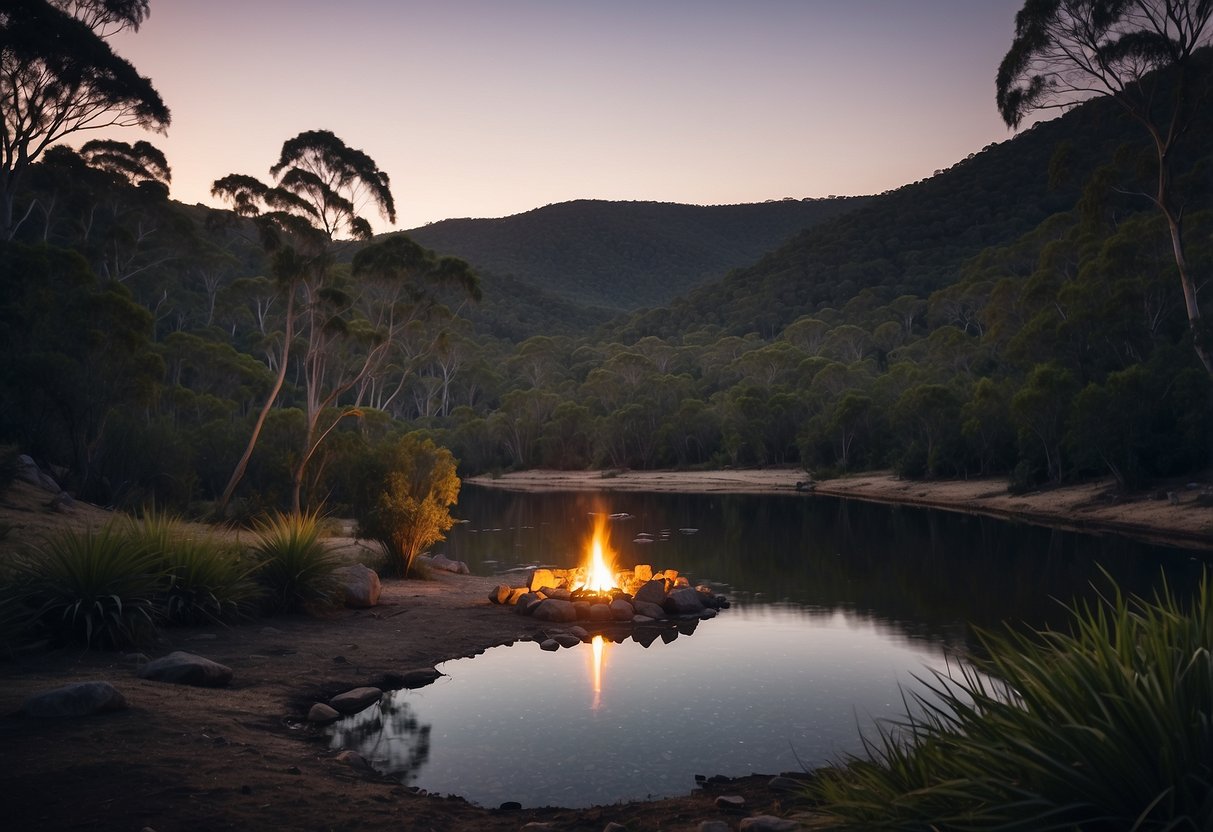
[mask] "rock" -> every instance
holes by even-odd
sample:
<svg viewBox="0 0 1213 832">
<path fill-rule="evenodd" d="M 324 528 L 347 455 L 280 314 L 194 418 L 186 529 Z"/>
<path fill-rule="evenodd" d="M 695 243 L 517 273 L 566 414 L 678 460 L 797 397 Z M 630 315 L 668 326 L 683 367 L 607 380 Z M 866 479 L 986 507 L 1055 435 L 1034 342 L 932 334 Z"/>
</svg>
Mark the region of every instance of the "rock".
<svg viewBox="0 0 1213 832">
<path fill-rule="evenodd" d="M 521 803 L 514 801 L 507 801 L 500 804 L 499 809 L 501 811 L 520 811 L 522 807 Z"/>
<path fill-rule="evenodd" d="M 575 625 L 568 629 L 568 633 L 575 636 L 584 642 L 590 638 L 589 633 L 584 628 Z"/>
<path fill-rule="evenodd" d="M 609 609 L 613 620 L 620 621 L 630 621 L 635 613 L 632 605 L 626 601 L 621 599 L 616 599 L 609 604 Z"/>
<path fill-rule="evenodd" d="M 71 684 L 33 695 L 25 700 L 22 709 L 26 715 L 38 718 L 78 717 L 125 709 L 127 705 L 125 698 L 117 688 L 105 681 L 88 681 Z"/>
<path fill-rule="evenodd" d="M 528 614 L 533 610 L 533 605 L 542 600 L 539 595 L 533 592 L 526 592 L 517 598 L 515 603 L 518 614 Z"/>
<path fill-rule="evenodd" d="M 470 570 L 466 562 L 455 560 L 448 558 L 444 555 L 437 555 L 430 558 L 427 565 L 431 568 L 458 574 L 466 575 L 470 574 Z"/>
<path fill-rule="evenodd" d="M 379 576 L 375 571 L 360 563 L 340 567 L 334 570 L 333 575 L 340 585 L 343 592 L 346 606 L 354 608 L 369 608 L 377 605 L 381 594 L 381 584 Z"/>
<path fill-rule="evenodd" d="M 582 643 L 582 639 L 570 633 L 563 633 L 553 636 L 554 639 L 561 647 L 570 648 L 580 645 Z"/>
<path fill-rule="evenodd" d="M 200 656 L 182 651 L 176 651 L 147 663 L 138 672 L 139 677 L 150 680 L 204 687 L 223 687 L 230 683 L 233 674 L 230 668 Z"/>
<path fill-rule="evenodd" d="M 15 477 L 56 495 L 62 493 L 62 489 L 54 479 L 42 471 L 30 456 L 22 454 L 17 457 Z"/>
<path fill-rule="evenodd" d="M 711 820 L 707 821 L 702 821 L 697 828 L 697 832 L 731 832 L 731 827 L 725 822 L 717 820 Z"/>
<path fill-rule="evenodd" d="M 550 599 L 566 601 L 571 601 L 572 595 L 568 589 L 561 587 L 556 587 L 546 586 L 540 589 L 540 593 Z"/>
<path fill-rule="evenodd" d="M 637 614 L 646 616 L 653 619 L 665 618 L 665 611 L 659 604 L 637 600 L 633 603 L 634 611 Z"/>
<path fill-rule="evenodd" d="M 548 638 L 540 643 L 540 649 L 547 651 L 557 651 L 560 647 L 560 643 L 554 638 Z"/>
<path fill-rule="evenodd" d="M 689 579 L 684 576 L 680 576 L 675 578 L 673 582 L 675 587 L 689 587 L 690 583 Z"/>
<path fill-rule="evenodd" d="M 558 582 L 552 570 L 543 568 L 536 568 L 531 574 L 528 586 L 531 591 L 539 591 L 543 586 L 556 587 Z"/>
<path fill-rule="evenodd" d="M 581 621 L 586 621 L 591 619 L 591 610 L 592 606 L 589 602 L 583 601 L 576 601 L 574 605 L 576 616 L 576 620 Z"/>
<path fill-rule="evenodd" d="M 610 607 L 604 603 L 591 604 L 590 611 L 590 620 L 596 622 L 603 622 L 612 620 L 612 613 Z"/>
<path fill-rule="evenodd" d="M 740 832 L 798 832 L 803 829 L 802 825 L 793 820 L 767 815 L 759 815 L 742 819 L 739 826 Z"/>
<path fill-rule="evenodd" d="M 642 584 L 651 580 L 653 576 L 652 566 L 648 564 L 638 564 L 633 569 L 634 580 Z"/>
<path fill-rule="evenodd" d="M 326 704 L 317 702 L 311 707 L 307 715 L 307 722 L 315 724 L 328 724 L 339 719 L 341 715 L 338 711 Z"/>
<path fill-rule="evenodd" d="M 399 687 L 407 689 L 416 689 L 431 684 L 443 675 L 433 667 L 412 669 L 404 672 L 394 679 Z"/>
<path fill-rule="evenodd" d="M 699 593 L 689 587 L 677 587 L 671 590 L 662 606 L 668 612 L 674 614 L 697 614 L 704 609 Z"/>
<path fill-rule="evenodd" d="M 699 616 L 701 620 L 705 620 L 713 618 L 719 615 L 715 609 L 708 608 L 700 611 Z"/>
<path fill-rule="evenodd" d="M 603 832 L 628 832 L 627 827 L 616 822 L 610 822 L 604 827 Z"/>
<path fill-rule="evenodd" d="M 638 631 L 633 634 L 633 639 L 644 648 L 648 648 L 658 639 L 659 632 L 656 628 L 645 628 Z"/>
<path fill-rule="evenodd" d="M 328 704 L 341 714 L 351 714 L 356 713 L 379 701 L 383 694 L 382 690 L 376 687 L 360 687 L 345 692 L 330 699 Z"/>
<path fill-rule="evenodd" d="M 651 617 L 644 615 L 634 615 L 631 621 L 635 624 L 643 625 L 652 623 L 656 620 Z"/>
<path fill-rule="evenodd" d="M 356 769 L 363 770 L 371 770 L 371 766 L 363 756 L 357 752 L 352 750 L 343 750 L 335 756 L 336 760 L 347 764 Z"/>
<path fill-rule="evenodd" d="M 635 594 L 634 601 L 638 603 L 643 602 L 661 605 L 666 597 L 666 590 L 665 581 L 660 579 L 655 579 L 644 584 Z"/>
<path fill-rule="evenodd" d="M 745 798 L 739 795 L 720 795 L 715 799 L 714 803 L 717 808 L 728 811 L 739 811 L 745 808 Z"/>
<path fill-rule="evenodd" d="M 512 589 L 503 584 L 497 586 L 489 592 L 488 599 L 491 603 L 498 604 L 506 604 L 512 599 Z"/>
<path fill-rule="evenodd" d="M 561 623 L 574 622 L 577 618 L 576 608 L 572 602 L 556 599 L 545 599 L 540 602 L 531 615 L 537 620 Z"/>
</svg>

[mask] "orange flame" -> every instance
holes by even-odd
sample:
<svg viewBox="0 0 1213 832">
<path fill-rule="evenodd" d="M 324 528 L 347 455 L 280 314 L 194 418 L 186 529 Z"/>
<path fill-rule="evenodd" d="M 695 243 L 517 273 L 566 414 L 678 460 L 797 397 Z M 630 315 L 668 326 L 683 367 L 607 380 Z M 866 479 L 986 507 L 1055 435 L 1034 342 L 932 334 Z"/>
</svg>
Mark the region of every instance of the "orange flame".
<svg viewBox="0 0 1213 832">
<path fill-rule="evenodd" d="M 590 545 L 590 554 L 587 566 L 584 588 L 596 592 L 605 592 L 615 587 L 614 565 L 611 561 L 614 556 L 607 546 L 609 535 L 607 528 L 607 518 L 605 514 L 599 513 L 595 518 L 594 530 Z"/>
</svg>

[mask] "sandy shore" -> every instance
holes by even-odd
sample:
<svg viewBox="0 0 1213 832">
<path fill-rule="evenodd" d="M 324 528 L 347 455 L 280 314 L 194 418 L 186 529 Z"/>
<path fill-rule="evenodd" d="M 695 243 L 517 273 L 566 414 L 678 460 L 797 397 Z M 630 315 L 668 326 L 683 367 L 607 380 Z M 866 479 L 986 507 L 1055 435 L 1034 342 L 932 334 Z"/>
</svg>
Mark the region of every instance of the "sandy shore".
<svg viewBox="0 0 1213 832">
<path fill-rule="evenodd" d="M 990 478 L 964 480 L 924 481 L 902 480 L 888 472 L 869 473 L 816 483 L 811 491 L 798 491 L 797 484 L 809 478 L 800 469 L 742 469 L 718 471 L 631 471 L 606 474 L 595 471 L 527 471 L 506 474 L 497 478 L 473 477 L 466 482 L 487 487 L 536 492 L 572 490 L 631 491 L 689 493 L 802 494 L 806 499 L 823 496 L 912 505 L 1013 519 L 1032 523 L 1096 533 L 1112 533 L 1192 549 L 1213 551 L 1213 506 L 1197 498 L 1210 487 L 1203 483 L 1170 483 L 1153 492 L 1125 497 L 1116 495 L 1109 479 L 1016 495 L 1009 494 L 1004 479 Z"/>
</svg>

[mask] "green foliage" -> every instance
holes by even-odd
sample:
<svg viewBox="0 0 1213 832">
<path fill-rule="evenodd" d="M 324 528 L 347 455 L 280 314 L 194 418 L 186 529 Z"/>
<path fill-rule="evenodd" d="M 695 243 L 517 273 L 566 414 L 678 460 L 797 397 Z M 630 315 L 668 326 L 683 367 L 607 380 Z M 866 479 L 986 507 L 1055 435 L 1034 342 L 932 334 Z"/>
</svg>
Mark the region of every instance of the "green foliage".
<svg viewBox="0 0 1213 832">
<path fill-rule="evenodd" d="M 630 310 L 666 304 L 687 290 L 723 276 L 731 269 L 747 266 L 800 231 L 862 206 L 864 199 L 833 199 L 829 200 L 785 200 L 752 205 L 698 206 L 644 202 L 617 202 L 582 200 L 552 205 L 503 219 L 451 219 L 413 229 L 408 234 L 425 246 L 466 259 L 487 274 L 492 303 L 514 309 L 506 295 L 512 286 L 522 285 L 554 305 L 563 300 L 598 309 L 597 321 L 603 321 L 605 310 Z M 546 324 L 540 333 L 552 334 Z"/>
<path fill-rule="evenodd" d="M 841 767 L 820 770 L 810 789 L 822 822 L 839 829 L 970 829 L 1030 830 L 1063 829 L 1208 829 L 1213 823 L 1213 583 L 1207 573 L 1190 608 L 1184 608 L 1165 590 L 1151 602 L 1120 596 L 1072 609 L 1072 630 L 985 637 L 989 658 L 975 660 L 975 668 L 936 677 L 927 693 L 913 695 L 910 703 L 918 714 L 888 727 L 867 744 L 868 757 L 851 759 Z"/>
<path fill-rule="evenodd" d="M 39 622 L 58 639 L 105 647 L 118 647 L 139 643 L 155 632 L 158 614 L 156 599 L 164 580 L 158 558 L 143 544 L 133 540 L 115 523 L 109 523 L 98 530 L 61 532 L 47 538 L 44 543 L 19 560 L 14 579 L 28 605 L 32 607 Z"/>
<path fill-rule="evenodd" d="M 179 519 L 165 514 L 149 513 L 137 520 L 132 520 L 125 532 L 133 545 L 144 548 L 154 556 L 158 573 L 164 575 L 155 601 L 163 621 L 170 625 L 191 625 L 232 620 L 251 613 L 262 594 L 253 577 L 258 565 L 244 558 L 239 545 L 222 542 L 203 532 L 187 529 Z"/>
<path fill-rule="evenodd" d="M 257 539 L 252 549 L 257 565 L 256 577 L 267 591 L 269 606 L 276 612 L 318 611 L 335 604 L 339 599 L 339 590 L 333 572 L 341 563 L 321 539 L 321 518 L 317 512 L 295 514 L 274 513 L 253 523 Z"/>
<path fill-rule="evenodd" d="M 366 474 L 367 491 L 358 508 L 359 537 L 374 540 L 382 546 L 390 565 L 403 577 L 408 574 L 417 555 L 434 543 L 444 539 L 444 534 L 454 524 L 449 509 L 456 503 L 460 487 L 455 460 L 450 451 L 414 434 L 408 434 L 376 451 L 377 466 Z"/>
</svg>

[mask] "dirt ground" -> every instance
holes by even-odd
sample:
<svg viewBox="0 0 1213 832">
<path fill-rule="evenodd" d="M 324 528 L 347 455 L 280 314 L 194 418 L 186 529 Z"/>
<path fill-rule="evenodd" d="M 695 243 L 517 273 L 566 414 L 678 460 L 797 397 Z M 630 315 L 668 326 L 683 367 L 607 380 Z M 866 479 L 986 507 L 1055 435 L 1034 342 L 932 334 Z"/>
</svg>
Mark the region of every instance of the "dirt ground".
<svg viewBox="0 0 1213 832">
<path fill-rule="evenodd" d="M 720 819 L 736 830 L 742 817 L 754 814 L 792 815 L 805 809 L 767 786 L 773 772 L 709 786 L 676 799 L 573 810 L 555 808 L 508 811 L 477 808 L 458 798 L 423 794 L 339 761 L 316 730 L 302 723 L 310 704 L 356 686 L 390 684 L 390 675 L 483 651 L 528 635 L 535 626 L 486 600 L 494 579 L 444 574 L 428 581 L 385 581 L 381 605 L 371 610 L 343 610 L 326 618 L 270 617 L 230 627 L 166 630 L 162 641 L 143 650 L 151 658 L 179 649 L 200 654 L 233 668 L 234 681 L 225 689 L 202 689 L 140 680 L 136 660 L 119 653 L 65 647 L 0 661 L 0 796 L 4 828 L 54 830 L 319 830 L 395 828 L 410 830 L 518 830 L 535 821 L 552 829 L 600 832 L 612 821 L 632 830 L 696 830 L 702 820 Z M 1213 549 L 1213 509 L 1196 503 L 1200 489 L 1172 483 L 1175 499 L 1110 499 L 1106 482 L 1012 498 L 998 481 L 916 484 L 877 474 L 820 483 L 814 493 L 946 507 L 1100 531 L 1132 534 L 1196 548 Z M 791 493 L 805 474 L 792 470 L 636 473 L 604 477 L 598 473 L 532 472 L 483 481 L 484 485 L 532 490 L 581 488 L 673 491 Z M 47 508 L 48 494 L 19 483 L 0 500 L 0 522 L 10 530 L 0 543 L 1 557 L 57 528 L 100 525 L 108 513 L 81 503 L 65 514 Z M 107 680 L 119 688 L 129 702 L 128 710 L 84 719 L 39 720 L 20 715 L 21 703 L 33 693 L 84 680 Z M 719 794 L 739 794 L 747 800 L 744 813 L 729 813 L 713 805 Z M 352 539 L 332 540 L 352 560 L 371 556 Z"/>
</svg>

